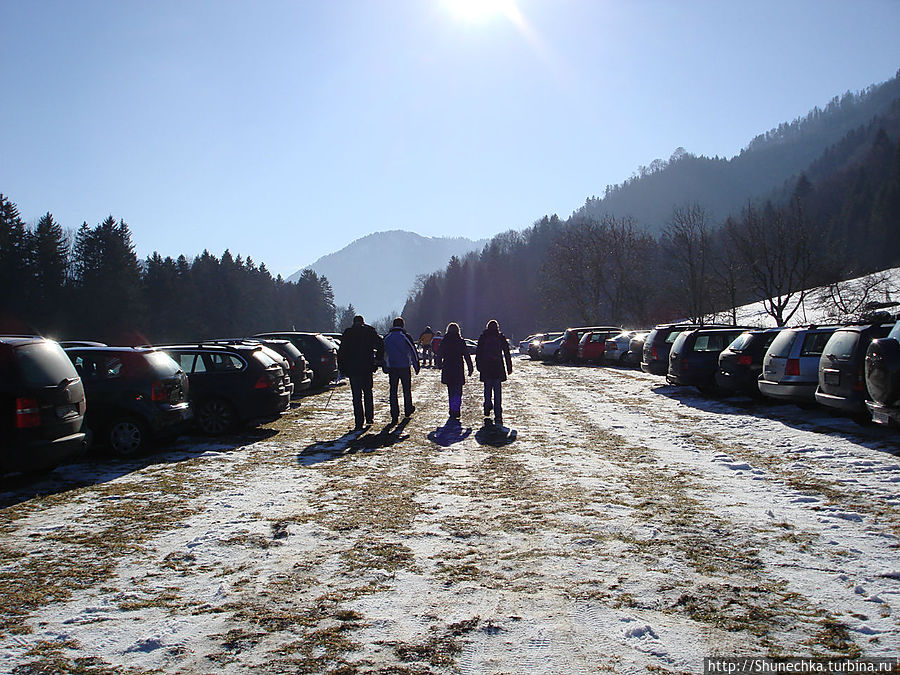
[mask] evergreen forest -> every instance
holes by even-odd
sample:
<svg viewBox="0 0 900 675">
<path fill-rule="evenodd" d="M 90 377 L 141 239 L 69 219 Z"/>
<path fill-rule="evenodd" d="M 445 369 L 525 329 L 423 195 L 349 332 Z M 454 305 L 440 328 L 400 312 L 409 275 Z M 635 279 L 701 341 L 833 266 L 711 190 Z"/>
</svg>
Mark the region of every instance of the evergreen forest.
<svg viewBox="0 0 900 675">
<path fill-rule="evenodd" d="M 176 259 L 155 253 L 142 260 L 137 259 L 128 224 L 111 216 L 93 228 L 84 222 L 75 232 L 67 231 L 47 212 L 34 226 L 25 225 L 14 202 L 0 194 L 0 289 L 0 332 L 18 334 L 38 333 L 59 339 L 100 341 L 120 345 L 154 344 L 242 336 L 265 330 L 331 330 L 335 321 L 334 297 L 328 280 L 307 269 L 295 283 L 271 275 L 264 265 L 226 250 L 219 258 L 206 251 L 189 261 L 183 254 Z"/>
</svg>

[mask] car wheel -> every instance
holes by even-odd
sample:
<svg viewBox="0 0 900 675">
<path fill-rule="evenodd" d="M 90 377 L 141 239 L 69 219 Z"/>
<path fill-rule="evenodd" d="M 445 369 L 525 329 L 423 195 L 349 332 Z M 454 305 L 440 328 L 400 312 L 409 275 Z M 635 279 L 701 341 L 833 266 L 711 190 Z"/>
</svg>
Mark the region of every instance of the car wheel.
<svg viewBox="0 0 900 675">
<path fill-rule="evenodd" d="M 121 457 L 127 457 L 134 456 L 142 450 L 147 442 L 147 430 L 145 425 L 134 417 L 124 417 L 115 420 L 108 426 L 106 437 L 110 448 L 115 455 Z"/>
<path fill-rule="evenodd" d="M 235 420 L 235 415 L 232 406 L 222 399 L 215 398 L 206 401 L 199 407 L 196 418 L 198 426 L 203 432 L 212 435 L 219 435 L 227 432 L 234 426 Z"/>
</svg>

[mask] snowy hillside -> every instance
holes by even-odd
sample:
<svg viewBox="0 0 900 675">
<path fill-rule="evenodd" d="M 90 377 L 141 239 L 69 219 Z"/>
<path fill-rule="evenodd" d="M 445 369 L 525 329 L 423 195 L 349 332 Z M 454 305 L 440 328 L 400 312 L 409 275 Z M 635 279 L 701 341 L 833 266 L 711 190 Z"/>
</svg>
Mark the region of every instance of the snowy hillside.
<svg viewBox="0 0 900 675">
<path fill-rule="evenodd" d="M 867 303 L 887 303 L 900 302 L 900 268 L 894 268 L 827 286 L 807 290 L 801 302 L 799 294 L 790 302 L 789 307 L 800 306 L 787 325 L 822 324 L 832 322 L 836 323 L 856 319 L 865 314 Z M 762 301 L 738 307 L 736 312 L 738 325 L 769 327 L 776 326 L 774 319 L 764 311 L 764 303 Z M 730 314 L 720 313 L 710 317 L 711 320 L 729 322 L 731 318 Z M 900 307 L 887 307 L 884 311 L 896 315 Z"/>
</svg>

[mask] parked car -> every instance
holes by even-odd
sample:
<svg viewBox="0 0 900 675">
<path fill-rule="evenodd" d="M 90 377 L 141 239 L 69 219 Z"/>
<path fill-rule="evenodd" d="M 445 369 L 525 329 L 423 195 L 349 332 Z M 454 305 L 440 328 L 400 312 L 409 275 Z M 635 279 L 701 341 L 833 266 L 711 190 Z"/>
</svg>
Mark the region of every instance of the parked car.
<svg viewBox="0 0 900 675">
<path fill-rule="evenodd" d="M 86 405 L 83 384 L 70 360 L 56 342 L 37 336 L 0 336 L 0 473 L 37 471 L 50 469 L 65 461 L 79 457 L 86 449 L 86 433 L 82 430 Z"/>
<path fill-rule="evenodd" d="M 578 349 L 582 336 L 587 332 L 605 331 L 608 333 L 617 333 L 622 331 L 621 327 L 613 326 L 589 326 L 587 327 L 574 327 L 567 328 L 563 335 L 564 339 L 560 346 L 559 353 L 557 360 L 565 362 L 576 360 L 578 353 Z"/>
<path fill-rule="evenodd" d="M 188 380 L 183 370 L 167 353 L 152 348 L 140 347 L 106 347 L 74 347 L 65 350 L 82 380 L 88 403 L 85 425 L 92 433 L 93 442 L 108 449 L 118 456 L 131 456 L 146 449 L 152 441 L 170 440 L 187 430 L 193 415 L 189 401 Z"/>
<path fill-rule="evenodd" d="M 583 333 L 578 346 L 577 357 L 580 361 L 598 363 L 604 360 L 606 344 L 608 338 L 621 332 L 619 328 L 612 330 L 591 330 Z"/>
<path fill-rule="evenodd" d="M 606 338 L 603 361 L 609 364 L 626 365 L 627 361 L 627 355 L 631 339 L 635 335 L 636 331 L 624 331 Z"/>
<path fill-rule="evenodd" d="M 564 335 L 559 335 L 555 338 L 550 340 L 544 340 L 540 342 L 537 351 L 537 359 L 544 361 L 548 360 L 557 361 L 561 361 L 561 350 L 565 339 Z"/>
<path fill-rule="evenodd" d="M 715 377 L 721 352 L 741 334 L 745 331 L 746 327 L 716 328 L 704 327 L 681 332 L 671 346 L 669 357 L 669 366 L 666 379 L 670 384 L 682 386 L 694 386 L 704 393 L 712 394 L 718 391 Z"/>
<path fill-rule="evenodd" d="M 641 369 L 648 373 L 665 376 L 668 372 L 669 354 L 671 346 L 681 332 L 698 328 L 709 327 L 731 327 L 728 325 L 718 324 L 671 323 L 657 325 L 647 336 L 644 343 L 641 364 Z"/>
<path fill-rule="evenodd" d="M 261 345 L 269 357 L 281 366 L 284 374 L 284 386 L 289 392 L 292 397 L 296 390 L 292 372 L 295 366 L 295 361 L 285 353 L 284 345 L 289 346 L 293 352 L 300 353 L 289 341 L 263 338 L 232 338 L 230 339 L 219 339 L 204 341 L 204 343 L 234 345 Z M 311 382 L 311 375 L 306 386 L 308 387 Z"/>
<path fill-rule="evenodd" d="M 719 354 L 718 367 L 715 376 L 716 384 L 721 390 L 734 393 L 743 393 L 753 396 L 760 396 L 758 382 L 762 369 L 763 358 L 769 346 L 781 330 L 780 328 L 746 330 L 742 333 Z"/>
<path fill-rule="evenodd" d="M 528 349 L 532 341 L 536 338 L 538 334 L 531 334 L 523 340 L 519 342 L 518 346 L 518 350 L 520 354 L 528 354 Z"/>
<path fill-rule="evenodd" d="M 528 354 L 531 359 L 536 360 L 540 359 L 541 346 L 542 342 L 555 340 L 563 335 L 561 332 L 541 333 L 536 335 L 530 344 L 528 350 Z"/>
<path fill-rule="evenodd" d="M 328 338 L 319 333 L 288 331 L 257 334 L 253 337 L 285 339 L 292 343 L 302 352 L 313 372 L 312 388 L 321 388 L 338 377 L 339 373 L 337 362 L 337 346 Z"/>
<path fill-rule="evenodd" d="M 787 328 L 781 331 L 772 342 L 763 358 L 763 368 L 758 384 L 760 392 L 766 397 L 803 403 L 815 401 L 815 393 L 818 383 L 818 367 L 825 345 L 838 326 L 819 326 L 813 325 L 807 327 Z"/>
<path fill-rule="evenodd" d="M 871 399 L 866 404 L 874 422 L 887 425 L 900 426 L 900 321 L 898 321 L 886 337 L 873 340 L 867 350 L 865 362 L 865 383 Z"/>
<path fill-rule="evenodd" d="M 894 324 L 883 324 L 849 325 L 835 331 L 826 344 L 819 361 L 818 376 L 818 384 L 815 394 L 816 401 L 823 406 L 842 411 L 860 422 L 871 422 L 871 416 L 865 401 L 871 398 L 866 386 L 865 367 L 867 350 L 873 339 L 886 337 Z"/>
<path fill-rule="evenodd" d="M 628 351 L 626 355 L 626 363 L 631 366 L 636 367 L 640 367 L 643 351 L 644 344 L 646 339 L 649 334 L 649 331 L 640 331 L 633 336 L 629 342 Z"/>
<path fill-rule="evenodd" d="M 202 432 L 214 435 L 225 433 L 241 425 L 259 424 L 277 419 L 289 405 L 290 394 L 284 386 L 284 371 L 268 354 L 261 345 L 241 344 L 230 345 L 201 343 L 194 345 L 169 345 L 162 348 L 176 360 L 189 378 L 191 397 L 195 412 L 195 424 Z"/>
</svg>

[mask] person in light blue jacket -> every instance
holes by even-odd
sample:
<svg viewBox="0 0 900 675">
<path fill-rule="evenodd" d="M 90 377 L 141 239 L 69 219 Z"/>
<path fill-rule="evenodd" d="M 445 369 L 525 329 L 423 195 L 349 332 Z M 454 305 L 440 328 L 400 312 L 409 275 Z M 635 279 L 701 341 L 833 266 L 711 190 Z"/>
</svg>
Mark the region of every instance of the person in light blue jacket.
<svg viewBox="0 0 900 675">
<path fill-rule="evenodd" d="M 392 424 L 397 424 L 399 417 L 398 384 L 402 384 L 403 392 L 405 417 L 410 417 L 415 409 L 412 399 L 411 388 L 411 368 L 418 374 L 420 370 L 420 365 L 417 347 L 411 336 L 405 330 L 404 321 L 400 316 L 393 320 L 393 326 L 389 333 L 384 337 L 384 371 L 389 377 L 389 398 Z"/>
</svg>

